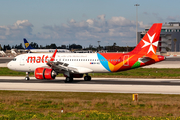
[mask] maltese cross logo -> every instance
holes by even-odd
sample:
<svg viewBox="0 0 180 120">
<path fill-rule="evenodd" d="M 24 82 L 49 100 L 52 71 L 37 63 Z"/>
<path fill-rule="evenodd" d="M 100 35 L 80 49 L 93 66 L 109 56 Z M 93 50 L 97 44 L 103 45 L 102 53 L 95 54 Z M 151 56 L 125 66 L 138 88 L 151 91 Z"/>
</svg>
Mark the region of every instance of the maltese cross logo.
<svg viewBox="0 0 180 120">
<path fill-rule="evenodd" d="M 158 45 L 158 41 L 154 42 L 153 41 L 154 38 L 156 33 L 153 34 L 155 35 L 150 36 L 147 32 L 148 37 L 150 42 L 144 41 L 146 40 L 143 40 L 144 44 L 145 45 L 141 47 L 143 48 L 150 45 L 147 55 L 151 50 L 155 55 L 154 46 L 157 47 Z"/>
</svg>

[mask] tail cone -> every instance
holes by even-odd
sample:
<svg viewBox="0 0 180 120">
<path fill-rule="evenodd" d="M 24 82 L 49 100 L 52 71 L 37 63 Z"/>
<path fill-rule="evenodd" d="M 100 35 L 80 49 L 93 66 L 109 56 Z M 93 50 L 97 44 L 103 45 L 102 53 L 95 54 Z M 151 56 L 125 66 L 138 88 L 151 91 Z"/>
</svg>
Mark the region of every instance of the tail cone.
<svg viewBox="0 0 180 120">
<path fill-rule="evenodd" d="M 158 55 L 159 62 L 160 61 L 167 59 L 163 56 L 159 55 Z"/>
</svg>

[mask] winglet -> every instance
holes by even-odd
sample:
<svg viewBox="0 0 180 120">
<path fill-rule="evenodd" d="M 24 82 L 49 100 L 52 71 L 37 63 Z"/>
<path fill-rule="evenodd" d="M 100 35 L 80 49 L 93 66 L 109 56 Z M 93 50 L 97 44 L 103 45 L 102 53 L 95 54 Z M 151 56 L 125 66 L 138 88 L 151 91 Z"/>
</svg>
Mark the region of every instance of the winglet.
<svg viewBox="0 0 180 120">
<path fill-rule="evenodd" d="M 54 61 L 57 51 L 57 49 L 56 49 L 51 58 L 50 61 Z"/>
<path fill-rule="evenodd" d="M 31 49 L 35 49 L 33 48 L 32 48 L 26 39 L 27 38 L 22 39 L 24 40 L 25 49 L 29 49 L 27 50 Z"/>
</svg>

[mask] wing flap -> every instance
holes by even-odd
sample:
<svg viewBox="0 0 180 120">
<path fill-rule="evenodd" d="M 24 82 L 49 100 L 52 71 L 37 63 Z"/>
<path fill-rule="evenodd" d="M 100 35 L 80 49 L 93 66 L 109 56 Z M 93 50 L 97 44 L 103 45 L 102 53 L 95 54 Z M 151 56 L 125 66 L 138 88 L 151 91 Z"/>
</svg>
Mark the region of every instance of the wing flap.
<svg viewBox="0 0 180 120">
<path fill-rule="evenodd" d="M 71 66 L 69 67 L 68 68 L 68 69 L 75 73 L 92 73 L 94 71 L 88 68 L 82 67 Z"/>
<path fill-rule="evenodd" d="M 69 66 L 69 64 L 61 62 L 56 61 L 58 62 L 53 61 L 55 60 L 56 52 L 57 54 L 57 49 L 56 49 L 51 58 L 47 63 L 47 65 L 57 72 L 63 72 L 78 73 L 89 73 L 94 71 L 88 68 L 82 67 L 73 66 Z"/>
<path fill-rule="evenodd" d="M 71 73 L 90 73 L 94 71 L 88 68 L 82 67 L 73 66 L 69 66 L 69 64 L 61 62 L 56 62 L 50 61 L 49 60 L 48 65 L 52 67 L 51 68 L 55 70 L 57 72 L 63 72 L 67 71 Z"/>
</svg>

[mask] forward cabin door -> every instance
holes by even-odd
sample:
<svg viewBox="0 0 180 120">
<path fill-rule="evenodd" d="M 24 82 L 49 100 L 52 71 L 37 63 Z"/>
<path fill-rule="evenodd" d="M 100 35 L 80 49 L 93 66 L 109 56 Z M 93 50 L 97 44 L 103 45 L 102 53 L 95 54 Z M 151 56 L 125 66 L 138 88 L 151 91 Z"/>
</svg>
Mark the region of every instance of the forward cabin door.
<svg viewBox="0 0 180 120">
<path fill-rule="evenodd" d="M 27 57 L 23 55 L 20 60 L 20 66 L 24 66 L 25 64 L 26 58 Z"/>
<path fill-rule="evenodd" d="M 128 58 L 129 60 L 129 55 L 124 55 L 123 60 L 123 65 L 125 66 L 129 66 L 129 62 Z M 126 62 L 126 60 L 127 60 L 127 61 Z"/>
</svg>

